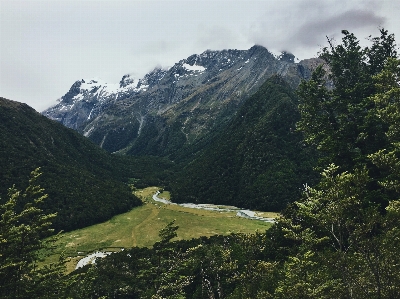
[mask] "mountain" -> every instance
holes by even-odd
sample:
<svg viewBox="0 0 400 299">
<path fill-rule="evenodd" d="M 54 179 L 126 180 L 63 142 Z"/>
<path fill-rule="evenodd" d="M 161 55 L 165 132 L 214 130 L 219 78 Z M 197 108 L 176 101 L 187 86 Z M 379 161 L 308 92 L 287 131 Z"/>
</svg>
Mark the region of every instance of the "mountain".
<svg viewBox="0 0 400 299">
<path fill-rule="evenodd" d="M 7 199 L 7 189 L 15 185 L 17 189 L 24 189 L 28 184 L 28 179 L 30 172 L 40 166 L 43 174 L 40 178 L 40 184 L 49 196 L 42 208 L 48 213 L 58 212 L 54 226 L 57 230 L 71 230 L 84 227 L 96 223 L 101 222 L 141 204 L 140 200 L 133 195 L 127 183 L 129 178 L 135 175 L 131 169 L 135 169 L 137 163 L 125 157 L 111 155 L 75 131 L 45 117 L 27 105 L 21 103 L 0 98 L 0 183 L 2 187 L 0 191 L 0 201 Z"/>
<path fill-rule="evenodd" d="M 224 204 L 265 211 L 280 211 L 289 203 L 299 199 L 305 183 L 312 184 L 316 178 L 313 168 L 316 164 L 316 154 L 313 149 L 305 145 L 301 134 L 295 130 L 295 124 L 301 118 L 298 109 L 298 100 L 294 91 L 281 76 L 271 76 L 259 89 L 256 93 L 247 99 L 226 127 L 220 133 L 216 134 L 208 146 L 198 153 L 196 158 L 179 171 L 171 181 L 171 188 L 174 202 L 185 202 Z"/>
<path fill-rule="evenodd" d="M 196 54 L 180 61 L 168 69 L 155 69 L 139 80 L 125 74 L 118 85 L 107 84 L 96 79 L 76 81 L 65 95 L 59 99 L 59 103 L 42 113 L 48 117 L 76 130 L 93 141 L 107 151 L 136 155 L 169 156 L 173 159 L 181 152 L 216 131 L 224 127 L 237 111 L 247 97 L 255 92 L 271 76 L 277 74 L 286 80 L 290 86 L 297 87 L 300 81 L 309 77 L 313 68 L 321 61 L 317 59 L 308 59 L 295 64 L 293 54 L 283 53 L 277 58 L 262 46 L 254 46 L 248 50 L 240 50 L 206 51 L 201 54 Z"/>
</svg>

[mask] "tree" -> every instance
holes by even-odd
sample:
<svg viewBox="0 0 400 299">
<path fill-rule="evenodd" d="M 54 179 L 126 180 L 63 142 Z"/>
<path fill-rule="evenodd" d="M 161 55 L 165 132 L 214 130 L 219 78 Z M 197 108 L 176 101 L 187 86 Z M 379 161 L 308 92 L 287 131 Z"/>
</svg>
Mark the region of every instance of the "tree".
<svg viewBox="0 0 400 299">
<path fill-rule="evenodd" d="M 48 237 L 52 235 L 54 231 L 51 227 L 52 221 L 56 216 L 56 214 L 44 214 L 40 206 L 46 200 L 47 196 L 44 191 L 36 182 L 41 174 L 39 167 L 31 173 L 29 185 L 24 192 L 19 191 L 14 186 L 9 189 L 8 201 L 0 205 L 0 211 L 1 215 L 0 224 L 0 293 L 2 298 L 29 298 L 36 297 L 52 298 L 52 293 L 56 299 L 58 294 L 56 274 L 60 276 L 63 270 L 59 267 L 63 263 L 47 267 L 38 267 L 38 263 L 41 257 L 50 246 L 53 239 Z M 49 279 L 51 273 L 52 284 L 50 294 L 46 284 Z"/>
<path fill-rule="evenodd" d="M 292 217 L 283 217 L 280 221 L 288 238 L 298 241 L 299 247 L 298 253 L 291 257 L 286 264 L 284 272 L 285 277 L 281 282 L 277 292 L 283 296 L 289 293 L 291 298 L 397 298 L 400 294 L 400 276 L 398 270 L 400 263 L 400 258 L 396 249 L 400 245 L 399 232 L 400 218 L 398 201 L 392 201 L 387 208 L 384 216 L 380 213 L 378 205 L 373 206 L 368 201 L 366 185 L 369 179 L 367 170 L 351 172 L 338 173 L 338 166 L 331 165 L 322 174 L 322 181 L 314 188 L 308 187 L 305 191 L 306 196 L 304 200 L 296 202 L 297 209 Z"/>
<path fill-rule="evenodd" d="M 375 252 L 376 261 L 381 260 L 383 252 L 376 252 L 378 231 L 377 225 L 382 224 L 382 218 L 376 206 L 371 208 L 366 201 L 366 185 L 369 179 L 368 174 L 366 170 L 350 173 L 346 172 L 338 173 L 338 166 L 331 165 L 323 171 L 321 181 L 316 188 L 307 187 L 305 191 L 306 198 L 296 203 L 297 209 L 294 217 L 281 219 L 281 223 L 285 225 L 287 237 L 298 241 L 300 245 L 298 253 L 290 258 L 285 267 L 285 277 L 282 281 L 278 293 L 282 295 L 291 293 L 290 298 L 340 298 L 345 297 L 354 292 L 364 295 L 366 289 L 371 296 L 371 292 L 364 283 L 360 282 L 361 277 L 371 277 L 371 272 L 374 265 L 367 265 L 367 255 Z M 362 265 L 366 265 L 365 269 L 359 271 Z"/>
<path fill-rule="evenodd" d="M 377 93 L 370 98 L 376 103 L 378 117 L 387 125 L 388 129 L 385 134 L 389 141 L 390 145 L 369 156 L 375 165 L 387 171 L 387 176 L 381 181 L 381 185 L 400 194 L 400 158 L 399 160 L 400 149 L 400 84 L 399 80 L 400 76 L 400 60 L 390 59 L 383 70 L 379 74 L 374 77 Z"/>
<path fill-rule="evenodd" d="M 323 168 L 332 163 L 341 166 L 343 170 L 351 170 L 355 165 L 367 163 L 367 155 L 375 152 L 389 143 L 386 136 L 387 125 L 376 114 L 376 105 L 372 97 L 377 91 L 374 80 L 374 76 L 380 73 L 389 59 L 398 56 L 395 47 L 394 36 L 382 28 L 380 37 L 372 38 L 372 47 L 361 48 L 355 35 L 345 31 L 341 44 L 335 46 L 332 40 L 328 40 L 330 46 L 322 50 L 321 58 L 325 61 L 325 66 L 320 66 L 312 75 L 311 80 L 302 82 L 299 88 L 301 120 L 297 124 L 298 129 L 303 133 L 307 142 L 314 145 L 324 154 L 326 159 L 322 161 Z"/>
<path fill-rule="evenodd" d="M 155 243 L 153 247 L 155 255 L 155 259 L 150 259 L 146 258 L 140 261 L 144 265 L 140 274 L 141 277 L 147 279 L 148 287 L 147 289 L 142 295 L 147 298 L 147 297 L 155 299 L 167 298 L 176 299 L 184 298 L 184 288 L 189 285 L 192 279 L 191 277 L 184 274 L 183 272 L 188 262 L 188 252 L 178 250 L 174 246 L 171 240 L 176 237 L 179 226 L 175 225 L 175 219 L 167 224 L 164 228 L 159 231 L 160 241 Z"/>
<path fill-rule="evenodd" d="M 400 221 L 399 206 L 399 176 L 400 172 L 399 141 L 400 118 L 399 113 L 399 62 L 396 56 L 394 37 L 381 28 L 381 37 L 372 39 L 372 46 L 362 49 L 354 35 L 345 31 L 342 44 L 335 46 L 329 41 L 330 48 L 325 48 L 321 56 L 326 62 L 325 69 L 319 66 L 309 82 L 303 82 L 299 91 L 301 98 L 300 108 L 302 117 L 297 128 L 304 133 L 306 141 L 316 146 L 323 155 L 321 181 L 316 187 L 306 186 L 303 199 L 296 202 L 291 210 L 279 221 L 287 237 L 299 243 L 298 252 L 289 258 L 282 272 L 284 278 L 276 290 L 276 297 L 307 298 L 398 298 L 400 294 L 400 276 L 398 271 L 400 260 L 396 248 L 400 247 L 399 230 Z"/>
<path fill-rule="evenodd" d="M 226 297 L 230 299 L 249 298 L 259 299 L 273 298 L 274 290 L 277 284 L 278 264 L 278 260 L 269 260 L 267 251 L 273 248 L 268 248 L 272 242 L 268 238 L 266 233 L 257 232 L 254 234 L 232 234 L 226 238 L 230 243 L 224 245 L 230 259 L 229 263 L 224 261 L 220 262 L 220 268 L 225 270 L 226 281 L 233 285 L 234 291 Z"/>
</svg>

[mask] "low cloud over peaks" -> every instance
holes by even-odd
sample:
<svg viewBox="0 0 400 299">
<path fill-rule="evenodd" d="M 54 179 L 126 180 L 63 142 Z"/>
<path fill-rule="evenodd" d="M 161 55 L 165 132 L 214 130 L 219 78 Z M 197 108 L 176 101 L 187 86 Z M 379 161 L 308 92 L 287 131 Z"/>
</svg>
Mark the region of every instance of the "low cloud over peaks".
<svg viewBox="0 0 400 299">
<path fill-rule="evenodd" d="M 270 7 L 264 18 L 257 20 L 251 31 L 251 37 L 254 43 L 260 44 L 265 46 L 272 51 L 278 52 L 284 49 L 304 58 L 310 57 L 311 50 L 316 55 L 319 48 L 326 44 L 326 36 L 331 37 L 340 37 L 341 30 L 345 29 L 356 34 L 360 40 L 376 32 L 378 27 L 384 27 L 386 18 L 379 14 L 380 1 L 352 1 L 349 3 L 345 1 L 326 1 L 322 2 L 313 0 L 298 1 L 292 6 L 285 4 L 275 7 Z"/>
<path fill-rule="evenodd" d="M 369 11 L 352 10 L 321 20 L 304 23 L 291 37 L 291 40 L 294 40 L 296 44 L 298 44 L 302 46 L 315 45 L 321 42 L 321 37 L 324 37 L 328 35 L 335 35 L 341 32 L 341 30 L 345 29 L 351 32 L 356 30 L 376 28 L 383 25 L 385 21 L 385 17 L 378 16 Z"/>
</svg>

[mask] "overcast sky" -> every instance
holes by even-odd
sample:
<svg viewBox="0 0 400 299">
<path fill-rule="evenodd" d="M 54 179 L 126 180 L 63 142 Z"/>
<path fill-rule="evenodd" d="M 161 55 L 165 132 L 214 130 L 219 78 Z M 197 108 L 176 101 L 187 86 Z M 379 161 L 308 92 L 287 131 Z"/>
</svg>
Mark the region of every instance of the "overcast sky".
<svg viewBox="0 0 400 299">
<path fill-rule="evenodd" d="M 99 78 L 109 83 L 118 83 L 124 74 L 130 74 L 139 79 L 156 67 L 167 67 L 193 54 L 199 54 L 208 49 L 216 50 L 229 49 L 247 49 L 256 44 L 264 46 L 275 54 L 283 50 L 292 52 L 299 59 L 315 57 L 322 46 L 327 46 L 326 36 L 340 41 L 342 28 L 353 32 L 364 42 L 369 35 L 378 36 L 380 26 L 395 34 L 400 45 L 400 1 L 396 0 L 206 0 L 153 0 L 108 1 L 70 0 L 38 1 L 0 0 L 0 96 L 28 104 L 40 112 L 55 104 L 57 99 L 64 95 L 75 81 L 82 79 Z"/>
</svg>

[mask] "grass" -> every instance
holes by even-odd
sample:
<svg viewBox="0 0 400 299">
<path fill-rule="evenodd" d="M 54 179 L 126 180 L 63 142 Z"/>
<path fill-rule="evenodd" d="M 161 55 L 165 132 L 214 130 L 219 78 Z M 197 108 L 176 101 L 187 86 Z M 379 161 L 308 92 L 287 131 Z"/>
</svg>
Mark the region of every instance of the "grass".
<svg viewBox="0 0 400 299">
<path fill-rule="evenodd" d="M 152 201 L 152 195 L 159 189 L 156 187 L 152 187 L 141 190 L 135 191 L 136 195 L 140 197 L 144 203 L 141 207 L 138 207 L 126 213 L 116 216 L 106 222 L 70 232 L 64 233 L 57 245 L 57 251 L 64 253 L 72 259 L 68 264 L 68 270 L 72 272 L 78 259 L 77 257 L 96 250 L 105 250 L 110 251 L 133 247 L 151 247 L 155 242 L 159 240 L 158 232 L 170 222 L 175 219 L 175 222 L 179 227 L 176 240 L 197 238 L 203 236 L 209 236 L 218 234 L 222 235 L 226 235 L 233 232 L 238 233 L 253 233 L 257 231 L 264 231 L 269 228 L 272 224 L 261 221 L 244 219 L 236 216 L 236 212 L 218 212 L 187 208 L 181 207 L 177 205 L 168 205 Z M 163 192 L 159 196 L 169 200 L 169 192 Z"/>
</svg>

